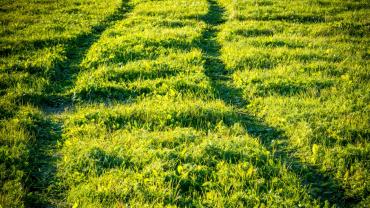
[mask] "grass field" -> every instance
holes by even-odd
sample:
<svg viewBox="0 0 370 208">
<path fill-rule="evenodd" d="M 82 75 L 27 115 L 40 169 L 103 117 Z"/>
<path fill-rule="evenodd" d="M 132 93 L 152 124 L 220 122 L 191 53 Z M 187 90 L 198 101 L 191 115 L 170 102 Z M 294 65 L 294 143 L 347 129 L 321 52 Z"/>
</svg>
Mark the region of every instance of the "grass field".
<svg viewBox="0 0 370 208">
<path fill-rule="evenodd" d="M 117 0 L 48 0 L 2 0 L 0 4 L 0 152 L 0 207 L 261 207 L 367 207 L 370 203 L 370 43 L 370 3 L 365 0 L 308 0 L 288 1 L 250 0 Z"/>
</svg>

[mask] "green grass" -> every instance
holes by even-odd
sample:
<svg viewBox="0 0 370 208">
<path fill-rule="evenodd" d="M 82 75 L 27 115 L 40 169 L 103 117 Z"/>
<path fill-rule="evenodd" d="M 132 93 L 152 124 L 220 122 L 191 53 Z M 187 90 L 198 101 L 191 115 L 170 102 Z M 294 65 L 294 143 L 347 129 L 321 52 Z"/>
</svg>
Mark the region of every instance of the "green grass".
<svg viewBox="0 0 370 208">
<path fill-rule="evenodd" d="M 221 55 L 227 69 L 233 72 L 233 84 L 243 92 L 243 96 L 249 103 L 248 110 L 251 114 L 264 119 L 271 126 L 283 130 L 288 138 L 285 149 L 292 149 L 294 155 L 304 162 L 315 166 L 321 172 L 326 174 L 336 180 L 343 190 L 342 200 L 350 202 L 365 199 L 369 200 L 369 142 L 369 72 L 368 67 L 369 37 L 369 18 L 365 17 L 369 7 L 365 1 L 351 2 L 337 2 L 311 1 L 307 7 L 303 1 L 295 2 L 286 9 L 279 11 L 284 2 L 260 4 L 241 3 L 233 6 L 232 1 L 224 1 L 229 21 L 223 26 L 218 37 L 222 46 Z"/>
<path fill-rule="evenodd" d="M 52 203 L 55 197 L 59 191 L 52 190 L 51 186 L 55 169 L 54 165 L 56 157 L 54 152 L 55 144 L 61 135 L 59 122 L 39 110 L 48 105 L 56 106 L 66 99 L 59 92 L 68 86 L 73 79 L 73 75 L 78 69 L 75 64 L 86 49 L 97 36 L 111 21 L 117 18 L 116 10 L 121 8 L 122 2 L 118 1 L 107 2 L 103 1 L 6 1 L 0 3 L 1 36 L 0 41 L 0 94 L 1 162 L 0 205 L 6 207 L 40 206 L 44 204 Z"/>
<path fill-rule="evenodd" d="M 35 1 L 4 1 L 0 3 L 1 36 L 0 41 L 0 207 L 288 207 L 365 207 L 370 203 L 369 76 L 369 3 L 365 1 L 346 1 L 302 0 L 296 1 L 188 0 L 175 1 L 167 0 L 95 1 L 87 0 Z"/>
</svg>

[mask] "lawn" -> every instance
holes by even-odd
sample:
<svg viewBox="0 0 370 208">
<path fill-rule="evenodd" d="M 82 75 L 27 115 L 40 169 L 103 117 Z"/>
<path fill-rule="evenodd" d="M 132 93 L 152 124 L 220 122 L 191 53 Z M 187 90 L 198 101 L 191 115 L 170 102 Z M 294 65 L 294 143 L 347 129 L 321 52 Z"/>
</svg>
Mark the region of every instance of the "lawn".
<svg viewBox="0 0 370 208">
<path fill-rule="evenodd" d="M 287 1 L 252 0 L 113 0 L 109 1 L 97 0 L 31 0 L 5 0 L 0 3 L 0 163 L 0 207 L 270 207 L 367 207 L 370 203 L 370 72 L 369 68 L 370 48 L 370 2 L 362 0 L 309 0 Z"/>
</svg>

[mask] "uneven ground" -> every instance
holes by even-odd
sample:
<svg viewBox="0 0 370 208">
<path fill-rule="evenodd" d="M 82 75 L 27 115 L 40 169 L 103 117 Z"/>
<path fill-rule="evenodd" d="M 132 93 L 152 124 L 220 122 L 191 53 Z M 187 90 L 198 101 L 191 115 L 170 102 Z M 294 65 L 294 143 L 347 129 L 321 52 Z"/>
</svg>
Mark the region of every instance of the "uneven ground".
<svg viewBox="0 0 370 208">
<path fill-rule="evenodd" d="M 266 0 L 132 0 L 128 1 L 78 0 L 2 0 L 0 4 L 0 145 L 0 207 L 282 207 L 367 207 L 370 203 L 370 72 L 369 68 L 370 6 L 369 1 L 327 0 L 272 1 Z"/>
</svg>

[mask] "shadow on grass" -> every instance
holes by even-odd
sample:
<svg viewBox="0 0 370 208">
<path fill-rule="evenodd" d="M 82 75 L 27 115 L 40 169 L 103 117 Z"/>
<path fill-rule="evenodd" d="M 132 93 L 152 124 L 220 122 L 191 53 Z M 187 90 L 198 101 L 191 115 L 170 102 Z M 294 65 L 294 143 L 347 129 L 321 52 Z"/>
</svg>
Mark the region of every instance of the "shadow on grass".
<svg viewBox="0 0 370 208">
<path fill-rule="evenodd" d="M 29 169 L 26 171 L 28 176 L 25 182 L 28 194 L 26 195 L 25 202 L 26 207 L 49 207 L 52 205 L 52 201 L 56 200 L 60 197 L 59 195 L 52 186 L 57 180 L 55 176 L 56 170 L 56 162 L 58 158 L 55 152 L 57 142 L 61 140 L 62 129 L 62 125 L 49 119 L 40 118 L 36 118 L 28 129 L 36 137 L 35 141 L 30 143 L 29 148 L 30 154 L 29 161 Z"/>
<path fill-rule="evenodd" d="M 75 95 L 74 102 L 81 103 L 81 102 L 96 103 L 102 103 L 100 102 L 108 103 L 119 100 L 125 101 L 134 99 L 140 96 L 143 96 L 151 93 L 152 89 L 148 87 L 139 87 L 128 89 L 126 87 L 114 86 L 103 86 L 105 87 L 91 88 L 83 89 L 83 90 L 76 93 Z"/>
<path fill-rule="evenodd" d="M 106 171 L 109 169 L 117 168 L 121 167 L 122 168 L 129 168 L 134 166 L 133 162 L 130 161 L 130 158 L 125 158 L 119 157 L 113 154 L 108 153 L 102 149 L 100 148 L 94 147 L 88 152 L 86 160 L 82 162 L 86 162 L 87 163 L 80 167 L 82 168 L 79 172 L 90 171 L 91 171 L 91 169 L 95 170 L 95 173 L 100 176 L 101 175 Z M 93 164 L 89 164 L 88 160 L 90 160 L 94 161 Z M 86 168 L 90 165 L 93 165 L 92 169 Z"/>
<path fill-rule="evenodd" d="M 209 78 L 212 86 L 216 92 L 216 96 L 234 109 L 238 115 L 234 122 L 242 124 L 249 134 L 260 139 L 264 146 L 275 154 L 275 160 L 279 160 L 287 165 L 290 171 L 297 175 L 301 180 L 302 185 L 308 189 L 309 194 L 312 198 L 319 199 L 321 203 L 328 202 L 339 207 L 346 206 L 356 203 L 356 199 L 343 199 L 344 191 L 339 182 L 331 176 L 320 172 L 317 168 L 301 162 L 299 158 L 294 157 L 294 152 L 288 150 L 288 138 L 286 138 L 283 131 L 269 126 L 251 115 L 242 112 L 248 102 L 243 99 L 241 91 L 229 85 L 227 76 L 231 73 L 226 70 L 225 66 L 220 58 L 220 46 L 216 40 L 217 32 L 217 26 L 224 22 L 223 17 L 224 9 L 214 0 L 208 0 L 209 4 L 209 12 L 203 17 L 203 21 L 207 23 L 209 27 L 203 34 L 202 42 L 199 44 L 205 56 L 205 73 Z M 279 141 L 279 145 L 274 145 L 275 141 Z"/>
<path fill-rule="evenodd" d="M 137 80 L 157 79 L 158 78 L 167 78 L 174 77 L 180 74 L 180 72 L 181 71 L 172 69 L 167 65 L 165 66 L 169 68 L 158 70 L 149 71 L 129 70 L 116 73 L 114 72 L 110 72 L 107 79 L 108 81 L 119 82 L 133 82 Z"/>
</svg>

